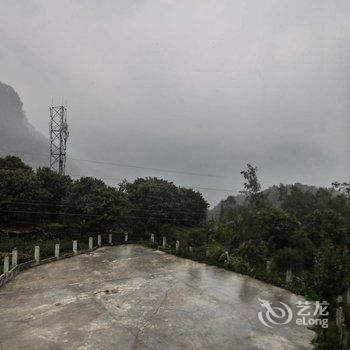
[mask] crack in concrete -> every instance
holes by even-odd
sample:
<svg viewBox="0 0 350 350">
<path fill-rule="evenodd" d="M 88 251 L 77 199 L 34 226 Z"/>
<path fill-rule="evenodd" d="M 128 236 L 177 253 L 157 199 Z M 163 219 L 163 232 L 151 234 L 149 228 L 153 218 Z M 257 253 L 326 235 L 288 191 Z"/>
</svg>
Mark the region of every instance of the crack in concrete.
<svg viewBox="0 0 350 350">
<path fill-rule="evenodd" d="M 148 322 L 150 322 L 155 316 L 157 314 L 167 298 L 168 292 L 172 287 L 172 286 L 166 290 L 162 299 L 158 306 L 148 319 L 140 326 L 137 333 L 136 333 L 134 341 L 132 345 L 131 350 L 135 349 L 135 346 L 139 336 L 140 332 L 144 329 Z"/>
</svg>

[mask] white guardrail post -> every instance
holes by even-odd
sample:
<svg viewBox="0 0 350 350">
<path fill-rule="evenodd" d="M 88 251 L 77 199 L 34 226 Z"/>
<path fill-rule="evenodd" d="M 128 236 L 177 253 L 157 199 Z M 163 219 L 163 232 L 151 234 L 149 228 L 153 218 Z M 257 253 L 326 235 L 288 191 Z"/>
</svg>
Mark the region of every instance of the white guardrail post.
<svg viewBox="0 0 350 350">
<path fill-rule="evenodd" d="M 286 272 L 286 281 L 287 283 L 291 283 L 293 280 L 293 276 L 291 268 L 290 270 L 289 268 Z"/>
<path fill-rule="evenodd" d="M 60 244 L 55 244 L 55 258 L 58 259 L 59 259 L 60 255 Z"/>
<path fill-rule="evenodd" d="M 18 252 L 16 248 L 14 248 L 12 252 L 12 268 L 16 266 L 17 266 L 18 262 Z"/>
<path fill-rule="evenodd" d="M 4 273 L 7 273 L 9 270 L 9 257 L 8 255 L 4 257 L 4 268 L 3 266 Z"/>
<path fill-rule="evenodd" d="M 34 255 L 34 259 L 36 263 L 39 263 L 40 261 L 40 246 L 35 246 Z"/>
<path fill-rule="evenodd" d="M 267 260 L 266 263 L 266 271 L 269 273 L 271 273 L 272 267 L 272 262 L 271 260 Z"/>
</svg>

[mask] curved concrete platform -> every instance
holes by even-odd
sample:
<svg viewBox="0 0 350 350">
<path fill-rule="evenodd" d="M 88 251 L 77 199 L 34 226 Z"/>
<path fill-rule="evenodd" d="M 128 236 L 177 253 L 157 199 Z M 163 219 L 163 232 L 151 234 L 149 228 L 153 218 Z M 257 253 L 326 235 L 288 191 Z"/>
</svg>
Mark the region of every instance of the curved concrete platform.
<svg viewBox="0 0 350 350">
<path fill-rule="evenodd" d="M 303 326 L 298 326 L 293 322 L 270 329 L 260 323 L 256 314 L 261 310 L 258 298 L 274 301 L 282 301 L 292 306 L 299 298 L 291 293 L 244 276 L 135 245 L 125 245 L 114 247 L 102 248 L 92 253 L 60 261 L 25 271 L 0 290 L 0 350 L 71 349 L 77 350 L 96 349 L 238 349 L 310 349 L 314 333 Z"/>
</svg>

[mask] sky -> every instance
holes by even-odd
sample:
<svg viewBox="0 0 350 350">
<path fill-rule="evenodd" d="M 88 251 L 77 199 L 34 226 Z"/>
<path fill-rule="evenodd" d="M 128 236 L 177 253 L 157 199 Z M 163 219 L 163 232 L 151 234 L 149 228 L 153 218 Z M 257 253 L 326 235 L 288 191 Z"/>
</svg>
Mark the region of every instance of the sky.
<svg viewBox="0 0 350 350">
<path fill-rule="evenodd" d="M 117 184 L 122 177 L 131 180 L 139 176 L 156 176 L 165 178 L 183 186 L 213 188 L 202 192 L 211 205 L 242 189 L 243 178 L 240 172 L 248 162 L 257 166 L 263 187 L 281 183 L 301 183 L 328 186 L 334 181 L 349 181 L 350 79 L 350 2 L 346 0 L 160 0 L 0 0 L 0 81 L 12 86 L 20 96 L 28 119 L 43 135 L 48 135 L 48 108 L 53 98 L 54 104 L 67 103 L 70 134 L 68 150 L 69 157 L 135 166 L 139 168 L 76 161 L 84 175 L 103 177 L 111 184 Z"/>
</svg>

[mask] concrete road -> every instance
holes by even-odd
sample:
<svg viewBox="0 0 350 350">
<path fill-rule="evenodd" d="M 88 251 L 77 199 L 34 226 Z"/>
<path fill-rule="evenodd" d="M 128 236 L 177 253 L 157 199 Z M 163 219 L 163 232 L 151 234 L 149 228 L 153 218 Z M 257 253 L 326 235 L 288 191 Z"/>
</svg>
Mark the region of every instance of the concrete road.
<svg viewBox="0 0 350 350">
<path fill-rule="evenodd" d="M 293 322 L 270 329 L 259 322 L 257 314 L 261 308 L 258 298 L 274 301 L 282 301 L 292 306 L 300 298 L 288 292 L 244 276 L 135 245 L 124 245 L 115 247 L 102 248 L 92 253 L 44 265 L 25 271 L 0 290 L 0 350 L 63 349 L 81 350 L 90 349 L 238 349 L 309 349 L 314 333 L 303 326 L 298 326 Z"/>
</svg>

